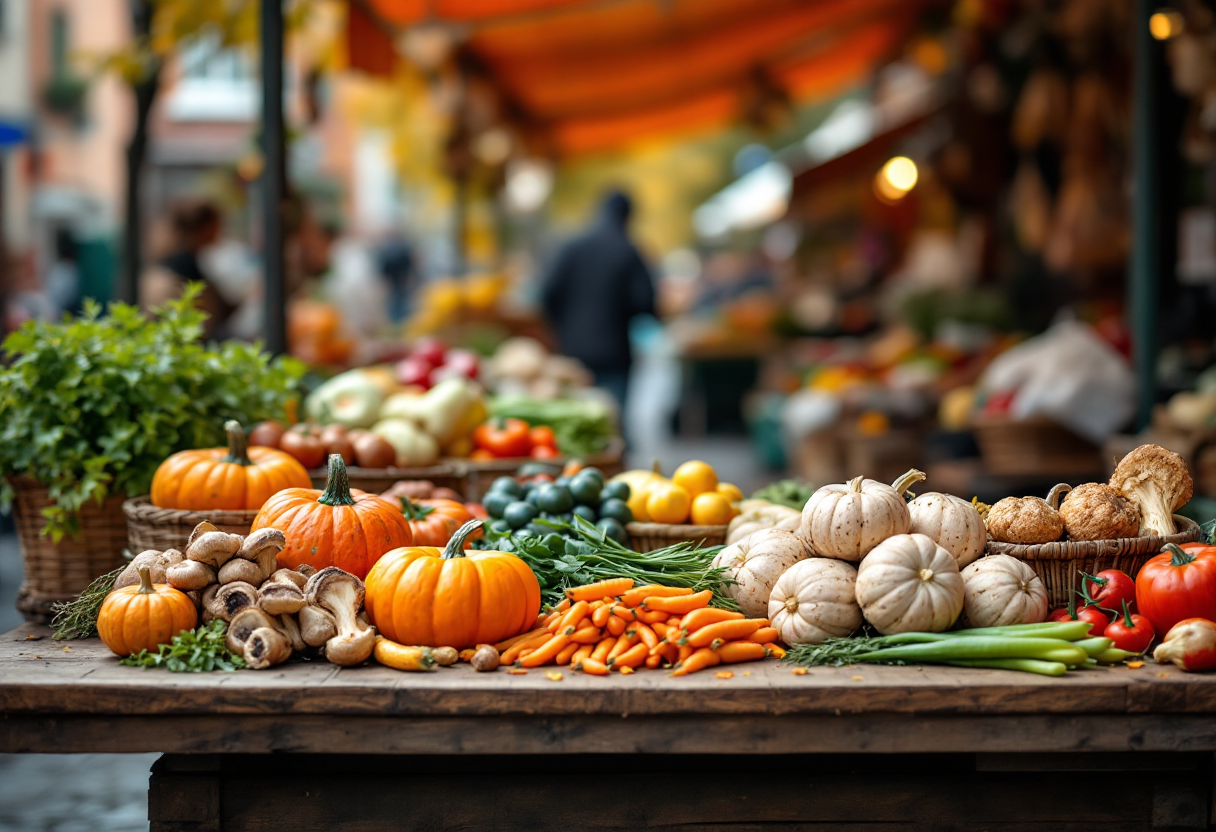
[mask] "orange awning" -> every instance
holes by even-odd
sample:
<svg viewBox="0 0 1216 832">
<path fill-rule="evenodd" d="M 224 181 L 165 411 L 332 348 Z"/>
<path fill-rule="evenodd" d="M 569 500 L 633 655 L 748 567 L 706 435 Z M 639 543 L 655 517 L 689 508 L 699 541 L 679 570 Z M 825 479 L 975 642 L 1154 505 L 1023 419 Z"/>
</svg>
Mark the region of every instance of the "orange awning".
<svg viewBox="0 0 1216 832">
<path fill-rule="evenodd" d="M 571 155 L 609 149 L 639 138 L 716 127 L 740 119 L 757 91 L 758 79 L 795 103 L 829 96 L 860 81 L 905 39 L 919 11 L 939 0 L 530 0 L 354 0 L 348 29 L 350 63 L 355 68 L 384 75 L 393 36 L 414 25 L 447 24 L 507 103 L 523 132 L 540 137 L 558 154 Z"/>
</svg>

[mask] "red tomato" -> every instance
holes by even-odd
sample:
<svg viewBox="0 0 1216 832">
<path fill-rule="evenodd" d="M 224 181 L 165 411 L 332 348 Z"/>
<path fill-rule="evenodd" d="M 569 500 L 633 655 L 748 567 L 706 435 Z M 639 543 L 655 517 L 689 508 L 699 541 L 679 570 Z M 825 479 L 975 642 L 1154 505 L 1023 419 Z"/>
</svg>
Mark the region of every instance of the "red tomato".
<svg viewBox="0 0 1216 832">
<path fill-rule="evenodd" d="M 479 426 L 474 430 L 473 436 L 474 446 L 488 451 L 498 458 L 526 457 L 532 450 L 528 424 L 522 420 L 509 418 L 491 420 Z"/>
<path fill-rule="evenodd" d="M 1165 550 L 1148 561 L 1138 574 L 1136 581 L 1136 600 L 1140 613 L 1149 619 L 1157 633 L 1167 632 L 1180 621 L 1192 618 L 1216 619 L 1216 545 L 1190 544 L 1183 548 L 1168 543 Z"/>
<path fill-rule="evenodd" d="M 1112 640 L 1114 647 L 1138 654 L 1146 651 L 1155 637 L 1155 633 L 1152 623 L 1142 615 L 1131 614 L 1128 604 L 1125 600 L 1122 605 L 1122 612 L 1106 629 L 1104 635 Z"/>
<path fill-rule="evenodd" d="M 497 459 L 497 457 L 489 450 L 481 448 L 477 448 L 470 454 L 469 459 L 476 461 L 487 461 Z"/>
<path fill-rule="evenodd" d="M 530 456 L 534 459 L 553 459 L 559 457 L 560 453 L 556 448 L 546 445 L 537 445 L 533 447 Z"/>
<path fill-rule="evenodd" d="M 441 342 L 433 338 L 423 338 L 416 342 L 411 352 L 411 356 L 427 364 L 431 368 L 437 368 L 444 365 L 446 349 Z"/>
<path fill-rule="evenodd" d="M 1099 637 L 1103 635 L 1110 621 L 1108 614 L 1096 607 L 1087 605 L 1078 610 L 1067 607 L 1058 609 L 1049 614 L 1046 620 L 1050 622 L 1059 621 L 1085 621 L 1091 623 L 1091 628 L 1089 632 L 1089 637 Z"/>
<path fill-rule="evenodd" d="M 533 447 L 542 446 L 557 449 L 557 443 L 556 437 L 552 428 L 546 425 L 531 427 L 529 434 Z"/>
<path fill-rule="evenodd" d="M 1083 573 L 1082 591 L 1085 598 L 1091 603 L 1116 613 L 1121 612 L 1124 601 L 1131 605 L 1135 604 L 1135 584 L 1132 578 L 1120 570 L 1108 569 L 1091 576 Z"/>
</svg>

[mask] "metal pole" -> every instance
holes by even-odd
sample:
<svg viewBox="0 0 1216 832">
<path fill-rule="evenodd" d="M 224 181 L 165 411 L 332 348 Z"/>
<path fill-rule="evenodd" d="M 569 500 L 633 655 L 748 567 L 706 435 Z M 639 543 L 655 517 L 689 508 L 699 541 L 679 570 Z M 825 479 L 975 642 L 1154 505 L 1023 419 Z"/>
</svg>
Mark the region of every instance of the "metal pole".
<svg viewBox="0 0 1216 832">
<path fill-rule="evenodd" d="M 1133 168 L 1132 243 L 1128 284 L 1128 303 L 1132 327 L 1133 359 L 1137 383 L 1136 427 L 1140 431 L 1149 425 L 1156 400 L 1157 323 L 1159 299 L 1157 281 L 1160 256 L 1160 229 L 1157 218 L 1160 207 L 1160 164 L 1158 126 L 1159 118 L 1156 84 L 1160 45 L 1150 35 L 1149 20 L 1157 5 L 1153 0 L 1137 0 L 1134 37 L 1135 41 L 1133 101 Z"/>
<path fill-rule="evenodd" d="M 283 27 L 282 0 L 261 0 L 260 21 L 262 100 L 262 146 L 264 163 L 261 177 L 264 221 L 264 333 L 266 349 L 275 354 L 286 353 L 286 304 L 284 270 L 284 220 L 283 215 L 285 191 L 284 122 L 282 107 L 283 83 Z"/>
</svg>

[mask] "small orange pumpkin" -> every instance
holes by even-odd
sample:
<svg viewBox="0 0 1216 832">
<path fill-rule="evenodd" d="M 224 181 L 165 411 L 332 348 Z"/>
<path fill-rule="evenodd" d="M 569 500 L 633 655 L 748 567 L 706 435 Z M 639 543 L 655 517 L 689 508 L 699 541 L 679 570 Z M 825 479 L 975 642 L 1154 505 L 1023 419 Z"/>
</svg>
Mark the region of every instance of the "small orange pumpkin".
<svg viewBox="0 0 1216 832">
<path fill-rule="evenodd" d="M 181 451 L 170 456 L 160 465 L 154 475 L 151 491 L 151 503 L 159 508 L 194 510 L 259 510 L 269 497 L 282 489 L 311 486 L 311 480 L 305 467 L 289 454 L 270 447 L 248 447 L 246 435 L 238 422 L 230 420 L 224 425 L 228 438 L 228 447 Z"/>
<path fill-rule="evenodd" d="M 177 633 L 194 628 L 197 623 L 197 611 L 193 601 L 184 593 L 166 584 L 153 584 L 149 567 L 141 567 L 138 571 L 140 583 L 115 590 L 106 597 L 98 614 L 97 627 L 100 638 L 114 653 L 124 657 L 144 650 L 155 651 L 160 644 L 167 644 Z"/>
<path fill-rule="evenodd" d="M 400 548 L 386 553 L 366 576 L 365 606 L 369 618 L 383 637 L 402 644 L 464 648 L 500 641 L 525 631 L 533 625 L 539 612 L 541 600 L 539 582 L 530 568 L 517 555 L 496 551 L 478 551 L 465 554 L 463 549 L 466 538 L 482 525 L 480 520 L 471 520 L 455 532 L 444 550 L 427 546 Z"/>
<path fill-rule="evenodd" d="M 266 501 L 252 523 L 252 532 L 264 528 L 277 528 L 284 533 L 288 542 L 277 558 L 279 566 L 294 569 L 306 563 L 317 569 L 334 566 L 362 578 L 381 555 L 390 550 L 413 544 L 413 535 L 409 524 L 398 507 L 378 496 L 350 488 L 346 466 L 341 455 L 329 455 L 329 475 L 324 491 L 308 488 L 290 488 L 279 492 Z"/>
<path fill-rule="evenodd" d="M 475 518 L 463 503 L 447 499 L 420 499 L 412 501 L 403 495 L 400 499 L 403 513 L 412 528 L 414 546 L 445 546 L 450 540 L 453 534 L 465 523 Z M 481 537 L 479 531 L 471 537 Z"/>
</svg>

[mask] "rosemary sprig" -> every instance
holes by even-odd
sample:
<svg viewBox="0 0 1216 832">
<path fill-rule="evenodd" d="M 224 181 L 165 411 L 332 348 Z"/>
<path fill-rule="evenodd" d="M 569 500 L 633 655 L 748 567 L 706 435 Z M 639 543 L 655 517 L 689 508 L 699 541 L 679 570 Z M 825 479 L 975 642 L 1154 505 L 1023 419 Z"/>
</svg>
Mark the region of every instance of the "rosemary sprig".
<svg viewBox="0 0 1216 832">
<path fill-rule="evenodd" d="M 889 639 L 882 637 L 858 637 L 832 638 L 820 644 L 803 644 L 791 645 L 782 661 L 806 667 L 817 666 L 840 666 L 858 663 L 854 658 L 889 645 Z M 890 664 L 904 664 L 900 661 L 891 661 Z"/>
<path fill-rule="evenodd" d="M 120 660 L 120 664 L 148 668 L 163 667 L 172 672 L 190 672 L 231 671 L 247 667 L 243 658 L 229 651 L 225 643 L 227 624 L 218 618 L 209 623 L 188 631 L 184 631 L 173 638 L 169 645 L 161 644 L 155 653 L 145 650 Z"/>
<path fill-rule="evenodd" d="M 55 639 L 62 640 L 89 638 L 97 635 L 97 618 L 105 598 L 111 591 L 118 577 L 125 568 L 125 564 L 93 580 L 77 599 L 65 602 L 57 602 L 51 607 L 54 614 L 52 625 Z"/>
</svg>

